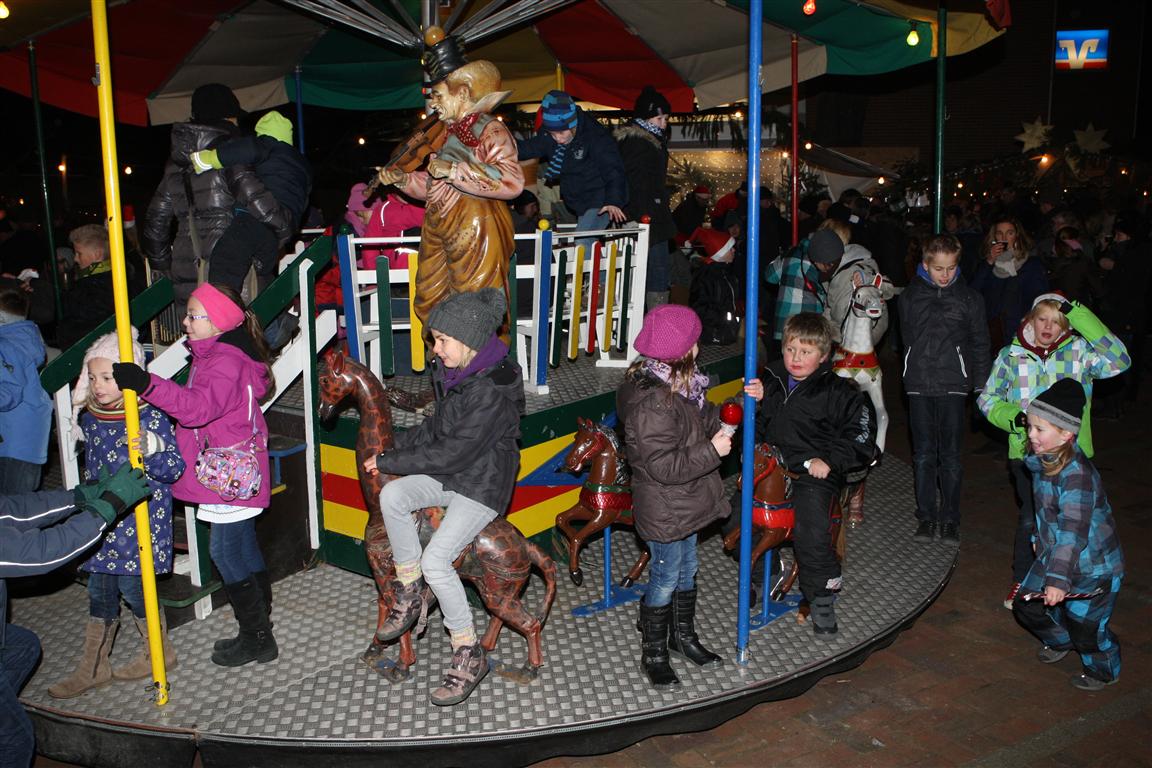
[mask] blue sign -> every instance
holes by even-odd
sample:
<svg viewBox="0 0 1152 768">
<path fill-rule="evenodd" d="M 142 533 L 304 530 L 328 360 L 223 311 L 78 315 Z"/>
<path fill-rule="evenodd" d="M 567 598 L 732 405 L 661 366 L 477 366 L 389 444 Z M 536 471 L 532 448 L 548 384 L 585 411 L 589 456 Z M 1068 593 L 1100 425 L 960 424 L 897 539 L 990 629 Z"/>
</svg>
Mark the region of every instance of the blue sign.
<svg viewBox="0 0 1152 768">
<path fill-rule="evenodd" d="M 1065 30 L 1056 32 L 1055 68 L 1061 70 L 1106 69 L 1107 62 L 1109 30 Z"/>
</svg>

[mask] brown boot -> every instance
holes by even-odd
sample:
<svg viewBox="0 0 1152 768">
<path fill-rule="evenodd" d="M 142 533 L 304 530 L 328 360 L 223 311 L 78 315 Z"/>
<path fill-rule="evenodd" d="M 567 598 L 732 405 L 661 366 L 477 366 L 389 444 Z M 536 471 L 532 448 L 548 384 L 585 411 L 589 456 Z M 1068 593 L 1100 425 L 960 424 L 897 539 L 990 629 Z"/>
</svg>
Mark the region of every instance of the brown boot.
<svg viewBox="0 0 1152 768">
<path fill-rule="evenodd" d="M 152 673 L 149 642 L 146 619 L 133 616 L 135 626 L 138 633 L 142 639 L 143 645 L 134 658 L 128 663 L 113 670 L 112 677 L 117 680 L 135 680 L 150 677 Z M 168 636 L 165 613 L 160 612 L 161 638 L 164 655 L 165 671 L 171 671 L 176 667 L 177 659 L 175 650 L 171 644 Z"/>
<path fill-rule="evenodd" d="M 99 618 L 89 618 L 85 630 L 85 640 L 80 660 L 77 667 L 70 676 L 51 686 L 47 689 L 50 696 L 62 699 L 73 698 L 93 688 L 106 684 L 112 680 L 111 666 L 109 662 L 109 655 L 119 624 L 118 620 L 107 621 Z"/>
</svg>

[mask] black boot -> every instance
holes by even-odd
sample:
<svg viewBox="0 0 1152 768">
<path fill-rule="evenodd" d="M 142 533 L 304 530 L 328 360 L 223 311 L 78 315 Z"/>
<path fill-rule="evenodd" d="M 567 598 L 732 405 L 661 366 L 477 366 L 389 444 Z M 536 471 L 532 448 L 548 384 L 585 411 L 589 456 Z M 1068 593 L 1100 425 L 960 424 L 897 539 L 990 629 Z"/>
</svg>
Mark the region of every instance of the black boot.
<svg viewBox="0 0 1152 768">
<path fill-rule="evenodd" d="M 255 572 L 250 576 L 256 582 L 262 593 L 269 618 L 269 629 L 274 626 L 270 619 L 271 613 L 272 597 L 272 593 L 270 576 L 267 570 Z M 235 637 L 216 640 L 213 647 L 213 651 L 221 651 L 234 645 L 240 641 L 240 636 L 238 633 Z"/>
<path fill-rule="evenodd" d="M 815 597 L 810 602 L 814 634 L 819 635 L 832 635 L 838 633 L 834 607 L 834 595 L 829 594 Z"/>
<path fill-rule="evenodd" d="M 641 664 L 652 685 L 658 688 L 681 684 L 669 662 L 668 647 L 668 633 L 672 610 L 671 605 L 651 607 L 641 603 L 640 609 L 642 637 L 642 655 Z"/>
<path fill-rule="evenodd" d="M 672 604 L 673 614 L 673 622 L 668 644 L 669 651 L 676 653 L 699 666 L 715 666 L 723 664 L 723 659 L 700 644 L 694 625 L 697 591 L 694 589 L 674 592 Z"/>
<path fill-rule="evenodd" d="M 239 641 L 235 644 L 214 652 L 210 660 L 217 665 L 228 667 L 242 666 L 253 661 L 261 663 L 272 661 L 278 657 L 278 648 L 272 634 L 268 610 L 261 590 L 254 579 L 250 578 L 240 582 L 225 585 L 233 606 L 240 629 Z"/>
</svg>

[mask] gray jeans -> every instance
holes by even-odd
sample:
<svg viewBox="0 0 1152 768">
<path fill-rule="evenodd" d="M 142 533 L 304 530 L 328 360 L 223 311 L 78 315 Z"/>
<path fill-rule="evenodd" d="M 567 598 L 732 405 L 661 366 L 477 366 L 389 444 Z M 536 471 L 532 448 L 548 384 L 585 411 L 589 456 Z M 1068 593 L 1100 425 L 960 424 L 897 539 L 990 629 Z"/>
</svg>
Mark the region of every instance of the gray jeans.
<svg viewBox="0 0 1152 768">
<path fill-rule="evenodd" d="M 425 580 L 439 601 L 444 624 L 450 631 L 464 629 L 474 624 L 461 580 L 453 568 L 453 563 L 460 553 L 498 513 L 494 510 L 453 491 L 445 490 L 440 482 L 427 475 L 410 475 L 393 480 L 384 485 L 380 497 L 383 520 L 391 543 L 395 562 L 399 564 L 419 560 Z M 421 508 L 440 506 L 446 508 L 443 520 L 422 553 L 416 525 L 411 513 Z"/>
</svg>

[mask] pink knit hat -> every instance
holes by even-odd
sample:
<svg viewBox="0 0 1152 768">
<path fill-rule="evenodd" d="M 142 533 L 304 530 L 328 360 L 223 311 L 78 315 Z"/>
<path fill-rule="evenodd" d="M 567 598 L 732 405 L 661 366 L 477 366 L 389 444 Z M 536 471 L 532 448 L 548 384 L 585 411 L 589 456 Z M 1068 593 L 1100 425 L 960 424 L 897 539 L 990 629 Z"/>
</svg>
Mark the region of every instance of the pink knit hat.
<svg viewBox="0 0 1152 768">
<path fill-rule="evenodd" d="M 210 283 L 203 283 L 192 292 L 190 296 L 197 299 L 204 307 L 209 319 L 214 326 L 222 331 L 230 331 L 240 326 L 244 322 L 245 312 L 231 299 Z"/>
<path fill-rule="evenodd" d="M 364 193 L 367 187 L 366 183 L 357 183 L 351 187 L 346 207 L 349 212 L 354 212 L 368 210 L 372 206 L 368 205 Z"/>
<path fill-rule="evenodd" d="M 647 313 L 644 319 L 642 328 L 636 339 L 634 346 L 637 352 L 647 357 L 663 361 L 674 361 L 684 357 L 698 340 L 701 333 L 701 322 L 696 312 L 689 307 L 673 304 L 664 304 L 656 307 Z"/>
<path fill-rule="evenodd" d="M 113 332 L 100 337 L 89 347 L 84 356 L 80 375 L 72 394 L 72 422 L 71 433 L 74 439 L 79 440 L 83 437 L 79 424 L 79 413 L 87 404 L 89 389 L 87 363 L 94 358 L 104 358 L 120 363 L 120 356 L 117 333 Z M 136 327 L 131 328 L 132 339 L 133 361 L 142 368 L 146 366 L 144 349 L 138 340 L 139 333 Z"/>
</svg>

